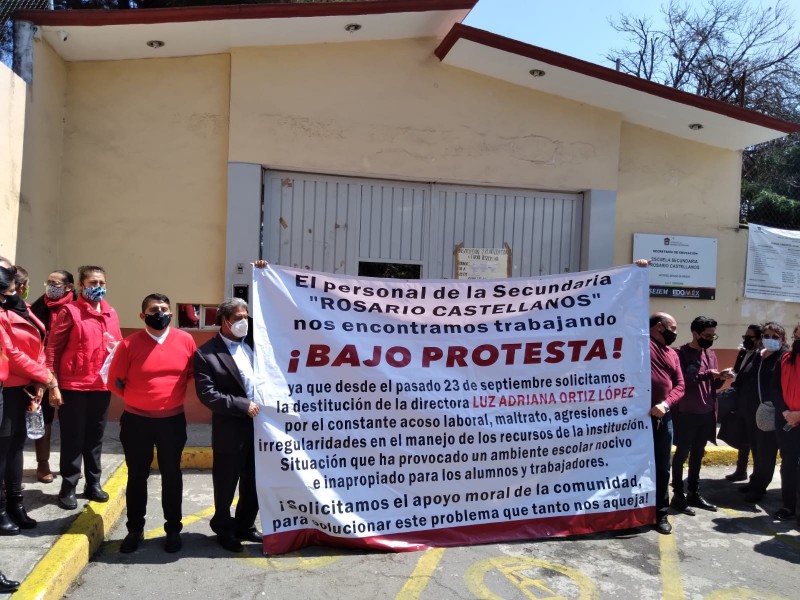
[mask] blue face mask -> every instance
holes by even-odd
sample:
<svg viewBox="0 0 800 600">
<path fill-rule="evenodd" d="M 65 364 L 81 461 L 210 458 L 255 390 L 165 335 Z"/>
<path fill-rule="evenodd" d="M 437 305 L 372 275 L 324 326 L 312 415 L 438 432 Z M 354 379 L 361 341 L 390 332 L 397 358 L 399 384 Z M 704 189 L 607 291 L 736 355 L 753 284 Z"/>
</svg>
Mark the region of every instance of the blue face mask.
<svg viewBox="0 0 800 600">
<path fill-rule="evenodd" d="M 90 301 L 97 302 L 102 301 L 106 294 L 106 287 L 96 287 L 84 288 L 83 294 L 86 299 Z"/>
<path fill-rule="evenodd" d="M 782 344 L 780 339 L 764 338 L 762 341 L 764 348 L 769 351 L 775 352 L 781 349 Z"/>
</svg>

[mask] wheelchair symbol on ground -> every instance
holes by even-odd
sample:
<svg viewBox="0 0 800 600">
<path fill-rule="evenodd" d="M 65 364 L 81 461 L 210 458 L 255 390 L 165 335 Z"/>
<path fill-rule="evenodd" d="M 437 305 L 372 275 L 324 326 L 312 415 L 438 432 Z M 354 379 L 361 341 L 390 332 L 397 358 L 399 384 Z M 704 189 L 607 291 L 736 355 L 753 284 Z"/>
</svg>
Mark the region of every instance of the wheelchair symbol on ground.
<svg viewBox="0 0 800 600">
<path fill-rule="evenodd" d="M 465 575 L 465 581 L 470 591 L 477 597 L 487 600 L 507 600 L 513 596 L 533 600 L 595 600 L 599 597 L 597 588 L 591 579 L 583 573 L 567 566 L 534 558 L 516 557 L 496 557 L 477 562 L 470 566 Z"/>
</svg>

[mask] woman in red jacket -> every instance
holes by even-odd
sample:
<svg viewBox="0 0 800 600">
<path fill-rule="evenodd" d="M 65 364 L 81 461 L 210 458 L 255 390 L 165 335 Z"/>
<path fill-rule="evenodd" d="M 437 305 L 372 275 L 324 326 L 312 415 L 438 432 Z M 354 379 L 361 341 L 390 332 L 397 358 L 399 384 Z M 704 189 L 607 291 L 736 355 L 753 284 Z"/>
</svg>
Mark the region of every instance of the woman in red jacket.
<svg viewBox="0 0 800 600">
<path fill-rule="evenodd" d="M 793 330 L 793 343 L 790 351 L 782 357 L 779 383 L 775 400 L 775 412 L 776 430 L 781 456 L 781 487 L 783 506 L 774 516 L 779 520 L 797 520 L 798 494 L 798 481 L 800 466 L 800 360 L 800 324 Z"/>
<path fill-rule="evenodd" d="M 31 312 L 28 306 L 16 292 L 13 270 L 0 267 L 0 343 L 8 360 L 8 377 L 4 385 L 4 395 L 3 418 L 0 424 L 0 473 L 4 481 L 4 493 L 0 491 L 0 535 L 16 535 L 21 527 L 27 529 L 36 527 L 36 521 L 28 516 L 22 502 L 23 450 L 26 438 L 25 413 L 31 404 L 40 402 L 45 387 L 56 388 L 56 380 L 45 365 L 44 354 L 45 327 Z M 35 392 L 28 393 L 26 387 L 35 385 Z"/>
<path fill-rule="evenodd" d="M 47 345 L 47 366 L 56 373 L 63 400 L 51 398 L 51 404 L 60 408 L 61 445 L 60 468 L 62 483 L 57 503 L 66 510 L 77 508 L 76 489 L 82 461 L 86 480 L 84 492 L 89 501 L 106 502 L 109 496 L 100 486 L 102 443 L 110 401 L 110 394 L 100 376 L 99 372 L 112 347 L 122 338 L 117 313 L 104 299 L 106 292 L 106 278 L 104 268 L 97 266 L 81 266 L 79 270 L 79 297 L 75 302 L 66 304 L 58 313 L 51 329 Z"/>
<path fill-rule="evenodd" d="M 56 316 L 62 307 L 66 304 L 74 301 L 76 297 L 74 290 L 74 277 L 70 272 L 63 270 L 57 270 L 50 273 L 45 284 L 45 293 L 31 304 L 31 311 L 42 322 L 49 333 Z M 50 483 L 55 479 L 50 467 L 52 424 L 54 420 L 55 410 L 49 402 L 49 396 L 46 391 L 42 404 L 45 427 L 45 433 L 42 438 L 35 440 L 35 446 L 37 463 L 36 476 L 38 481 L 44 483 Z"/>
<path fill-rule="evenodd" d="M 2 339 L 0 339 L 0 423 L 3 419 L 3 386 L 9 375 L 8 357 L 4 351 Z M 0 593 L 9 593 L 17 590 L 20 585 L 20 582 L 9 579 L 0 571 Z M 10 273 L 6 267 L 11 266 L 11 263 L 2 257 L 0 257 L 0 268 L 4 269 L 0 274 L 0 290 L 7 289 L 10 282 Z M 8 520 L 7 514 L 5 520 Z"/>
</svg>

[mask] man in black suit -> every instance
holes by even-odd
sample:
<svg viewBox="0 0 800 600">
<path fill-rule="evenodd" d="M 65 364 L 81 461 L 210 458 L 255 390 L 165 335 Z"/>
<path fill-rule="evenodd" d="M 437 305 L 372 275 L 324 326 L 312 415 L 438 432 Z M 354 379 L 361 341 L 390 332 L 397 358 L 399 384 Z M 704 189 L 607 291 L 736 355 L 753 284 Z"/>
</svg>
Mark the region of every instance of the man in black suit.
<svg viewBox="0 0 800 600">
<path fill-rule="evenodd" d="M 217 310 L 217 324 L 221 326 L 219 334 L 198 348 L 194 358 L 195 383 L 197 394 L 202 403 L 212 410 L 212 438 L 213 460 L 212 475 L 214 490 L 215 513 L 210 523 L 220 545 L 231 552 L 240 552 L 244 549 L 240 540 L 262 542 L 261 535 L 254 525 L 258 510 L 255 479 L 253 418 L 259 413 L 259 406 L 254 402 L 253 347 L 252 337 L 249 333 L 249 316 L 246 302 L 239 298 L 230 298 L 220 304 Z M 233 519 L 229 511 L 235 494 L 237 482 L 239 486 L 239 500 Z"/>
</svg>

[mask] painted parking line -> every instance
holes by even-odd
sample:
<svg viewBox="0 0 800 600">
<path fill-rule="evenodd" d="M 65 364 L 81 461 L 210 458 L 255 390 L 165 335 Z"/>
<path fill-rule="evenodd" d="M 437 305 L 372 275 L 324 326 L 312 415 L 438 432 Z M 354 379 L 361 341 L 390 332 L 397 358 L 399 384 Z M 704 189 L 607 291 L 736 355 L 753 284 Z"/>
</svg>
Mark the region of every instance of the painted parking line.
<svg viewBox="0 0 800 600">
<path fill-rule="evenodd" d="M 685 594 L 679 566 L 680 559 L 678 553 L 676 537 L 674 533 L 671 535 L 659 535 L 659 559 L 662 590 L 662 600 L 685 600 Z"/>
<path fill-rule="evenodd" d="M 763 519 L 755 520 L 751 519 L 748 523 L 748 527 L 757 532 L 774 538 L 784 544 L 796 550 L 800 550 L 800 538 L 797 536 L 791 536 L 785 531 L 778 531 L 768 525 Z M 748 517 L 752 517 L 752 513 L 745 513 L 729 508 L 722 508 L 721 511 L 725 514 L 733 518 Z M 764 517 L 769 517 L 765 513 Z"/>
<path fill-rule="evenodd" d="M 445 548 L 433 548 L 424 552 L 420 558 L 414 570 L 396 597 L 396 600 L 417 600 L 421 595 L 427 586 L 437 567 L 444 553 Z"/>
</svg>

